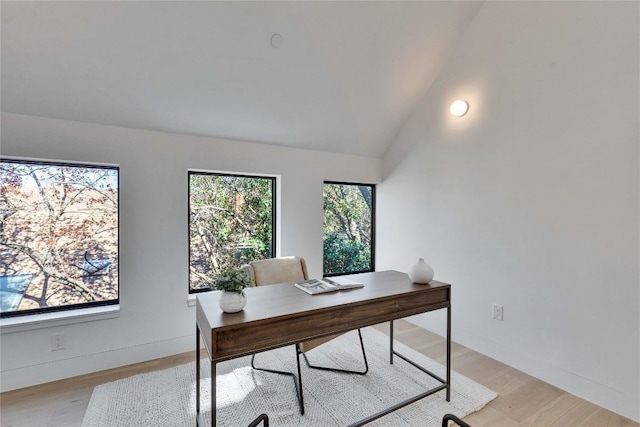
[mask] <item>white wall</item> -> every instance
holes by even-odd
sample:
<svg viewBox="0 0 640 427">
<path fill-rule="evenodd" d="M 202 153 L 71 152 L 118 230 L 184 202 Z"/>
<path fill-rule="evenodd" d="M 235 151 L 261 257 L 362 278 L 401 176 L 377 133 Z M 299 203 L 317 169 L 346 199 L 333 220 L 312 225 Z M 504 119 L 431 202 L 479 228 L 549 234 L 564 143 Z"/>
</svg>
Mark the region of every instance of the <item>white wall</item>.
<svg viewBox="0 0 640 427">
<path fill-rule="evenodd" d="M 378 183 L 381 176 L 381 159 L 375 159 L 225 140 L 129 129 L 3 113 L 0 152 L 4 156 L 112 163 L 120 165 L 120 286 L 121 311 L 117 318 L 15 333 L 4 333 L 1 338 L 1 370 L 3 391 L 187 351 L 194 350 L 195 307 L 187 307 L 188 268 L 187 169 L 197 169 L 281 175 L 281 239 L 278 252 L 283 255 L 295 254 L 306 257 L 311 275 L 322 275 L 322 184 L 324 180 Z M 65 331 L 67 338 L 66 350 L 51 352 L 51 334 Z"/>
<path fill-rule="evenodd" d="M 486 2 L 467 31 L 448 65 L 444 68 L 384 159 L 384 181 L 378 188 L 377 266 L 405 271 L 420 256 L 434 267 L 436 279 L 453 284 L 453 336 L 454 340 L 630 418 L 640 421 L 639 168 L 639 3 L 633 2 Z M 468 99 L 471 108 L 466 116 L 454 119 L 447 110 L 455 98 Z M 443 333 L 443 315 L 414 317 L 416 323 Z M 493 302 L 504 305 L 504 322 L 491 319 Z"/>
</svg>

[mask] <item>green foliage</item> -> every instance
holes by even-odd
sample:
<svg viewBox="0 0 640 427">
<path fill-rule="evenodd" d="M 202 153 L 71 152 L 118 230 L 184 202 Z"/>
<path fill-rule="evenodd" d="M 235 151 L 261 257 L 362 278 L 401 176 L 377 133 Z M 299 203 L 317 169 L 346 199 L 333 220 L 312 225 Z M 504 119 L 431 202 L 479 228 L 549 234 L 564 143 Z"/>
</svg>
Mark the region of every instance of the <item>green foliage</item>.
<svg viewBox="0 0 640 427">
<path fill-rule="evenodd" d="M 243 289 L 250 285 L 250 279 L 245 270 L 239 269 L 220 271 L 216 276 L 214 280 L 210 282 L 210 289 L 219 290 L 229 292 L 236 292 L 244 295 Z"/>
<path fill-rule="evenodd" d="M 242 265 L 254 260 L 272 257 L 273 227 L 273 180 L 269 178 L 206 174 L 191 174 L 189 182 L 190 200 L 189 224 L 190 242 L 190 289 L 206 289 L 208 280 L 223 271 L 238 268 Z"/>
<path fill-rule="evenodd" d="M 364 271 L 370 269 L 371 265 L 371 258 L 370 247 L 360 242 L 352 240 L 346 239 L 337 234 L 325 232 L 323 236 L 323 247 L 324 257 L 323 266 L 325 274 L 347 272 Z"/>
<path fill-rule="evenodd" d="M 372 186 L 336 184 L 325 184 L 324 189 L 323 267 L 324 274 L 345 273 L 368 270 L 372 268 L 371 248 L 372 226 Z"/>
</svg>

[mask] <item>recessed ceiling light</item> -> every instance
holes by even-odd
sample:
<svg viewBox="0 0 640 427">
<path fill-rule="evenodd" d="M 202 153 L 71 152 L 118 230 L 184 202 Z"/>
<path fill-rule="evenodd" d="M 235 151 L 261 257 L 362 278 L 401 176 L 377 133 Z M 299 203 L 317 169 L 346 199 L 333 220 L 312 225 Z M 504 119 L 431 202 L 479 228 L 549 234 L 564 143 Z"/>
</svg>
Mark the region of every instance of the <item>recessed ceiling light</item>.
<svg viewBox="0 0 640 427">
<path fill-rule="evenodd" d="M 464 115 L 468 110 L 468 104 L 466 101 L 462 100 L 456 100 L 451 104 L 450 109 L 451 114 L 457 117 L 460 117 Z"/>
<path fill-rule="evenodd" d="M 273 34 L 271 38 L 271 43 L 272 47 L 277 48 L 278 48 L 282 45 L 283 39 L 281 35 L 279 34 Z"/>
</svg>

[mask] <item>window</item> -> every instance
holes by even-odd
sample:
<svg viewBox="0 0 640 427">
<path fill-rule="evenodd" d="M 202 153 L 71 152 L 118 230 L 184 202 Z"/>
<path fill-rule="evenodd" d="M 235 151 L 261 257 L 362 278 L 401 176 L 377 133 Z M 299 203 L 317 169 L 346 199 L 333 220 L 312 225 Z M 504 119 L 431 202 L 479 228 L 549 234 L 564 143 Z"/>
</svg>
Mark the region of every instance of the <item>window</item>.
<svg viewBox="0 0 640 427">
<path fill-rule="evenodd" d="M 275 250 L 275 177 L 250 176 L 197 172 L 190 171 L 189 176 L 189 294 L 208 290 L 210 281 L 222 270 L 238 267 L 253 260 L 274 257 Z"/>
<path fill-rule="evenodd" d="M 117 304 L 119 295 L 118 276 L 119 228 L 118 167 L 11 159 L 0 159 L 0 305 L 2 318 L 106 305 Z"/>
<path fill-rule="evenodd" d="M 375 244 L 375 186 L 368 184 L 353 184 L 347 183 L 325 182 L 324 187 L 324 216 L 323 239 L 323 270 L 325 276 L 372 271 L 376 268 L 374 262 L 375 256 L 374 250 Z"/>
</svg>

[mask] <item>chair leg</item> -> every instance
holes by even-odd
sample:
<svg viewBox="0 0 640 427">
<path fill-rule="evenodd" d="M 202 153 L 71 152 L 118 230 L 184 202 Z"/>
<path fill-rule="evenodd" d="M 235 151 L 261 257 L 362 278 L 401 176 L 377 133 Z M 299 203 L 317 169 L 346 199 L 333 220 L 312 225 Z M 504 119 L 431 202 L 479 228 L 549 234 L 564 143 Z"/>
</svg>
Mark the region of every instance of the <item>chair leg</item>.
<svg viewBox="0 0 640 427">
<path fill-rule="evenodd" d="M 264 368 L 256 367 L 254 362 L 256 354 L 253 354 L 251 360 L 251 367 L 256 370 L 283 375 L 289 376 L 294 380 L 294 384 L 300 412 L 301 415 L 304 415 L 304 407 L 303 394 L 301 380 L 301 375 L 300 362 L 299 355 L 302 353 L 300 349 L 298 343 L 295 346 L 296 353 L 297 369 L 297 375 L 291 372 L 275 370 Z"/>
<path fill-rule="evenodd" d="M 469 424 L 463 421 L 459 418 L 456 416 L 452 414 L 445 414 L 442 421 L 442 427 L 448 427 L 449 425 L 449 421 L 453 421 L 456 424 L 462 427 L 471 427 Z"/>
<path fill-rule="evenodd" d="M 314 369 L 328 371 L 343 373 L 363 375 L 367 374 L 368 370 L 368 363 L 363 342 L 361 331 L 362 330 L 358 329 L 358 334 L 364 362 L 365 367 L 364 371 L 357 371 L 334 368 L 325 367 L 313 365 L 310 363 L 305 353 L 301 352 L 308 367 Z"/>
<path fill-rule="evenodd" d="M 299 395 L 299 402 L 301 415 L 304 415 L 304 402 L 303 398 L 302 379 L 301 372 L 300 355 L 302 352 L 298 343 L 295 344 L 296 352 L 296 357 L 298 376 L 298 382 L 296 386 L 299 392 L 298 397 Z"/>
<path fill-rule="evenodd" d="M 255 420 L 254 419 L 248 427 L 257 427 L 261 422 L 263 425 L 263 427 L 269 427 L 269 419 L 267 415 L 268 414 L 262 413 L 264 414 L 260 414 Z"/>
</svg>

